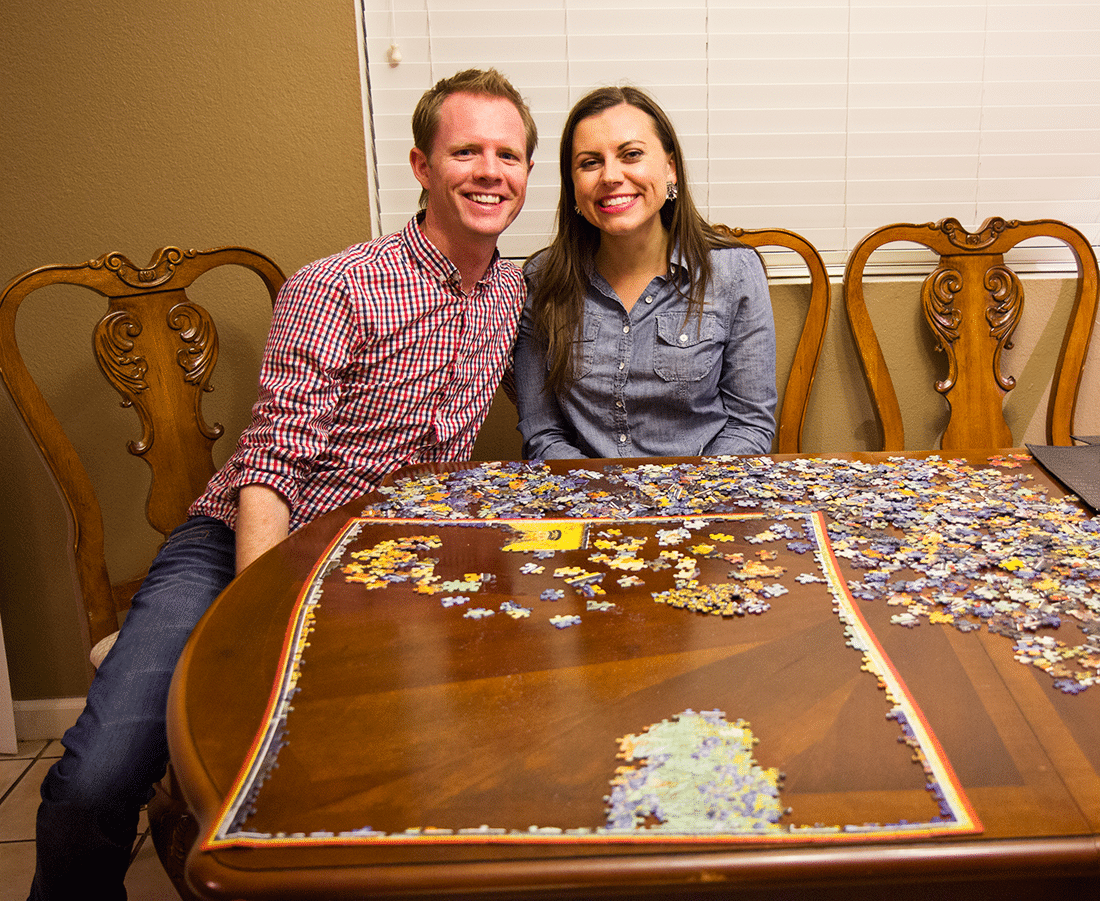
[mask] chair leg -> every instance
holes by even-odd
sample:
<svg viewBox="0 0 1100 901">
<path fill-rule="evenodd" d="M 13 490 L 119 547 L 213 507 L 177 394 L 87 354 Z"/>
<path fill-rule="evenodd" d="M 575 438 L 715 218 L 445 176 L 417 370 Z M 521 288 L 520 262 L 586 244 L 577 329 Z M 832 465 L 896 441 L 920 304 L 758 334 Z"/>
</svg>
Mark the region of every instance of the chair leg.
<svg viewBox="0 0 1100 901">
<path fill-rule="evenodd" d="M 186 805 L 179 790 L 173 770 L 170 765 L 167 774 L 155 787 L 155 793 L 147 807 L 151 838 L 159 858 L 170 880 L 183 901 L 202 901 L 187 885 L 184 875 L 184 866 L 187 856 L 198 838 L 198 824 Z"/>
</svg>

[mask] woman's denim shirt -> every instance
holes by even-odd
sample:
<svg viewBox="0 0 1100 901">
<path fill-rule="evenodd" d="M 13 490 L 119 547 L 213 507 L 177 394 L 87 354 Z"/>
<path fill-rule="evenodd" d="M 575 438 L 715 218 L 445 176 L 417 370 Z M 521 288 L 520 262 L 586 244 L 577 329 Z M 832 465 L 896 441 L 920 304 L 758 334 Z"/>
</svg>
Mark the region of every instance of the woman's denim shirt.
<svg viewBox="0 0 1100 901">
<path fill-rule="evenodd" d="M 667 277 L 656 277 L 628 313 L 609 284 L 593 269 L 584 301 L 583 335 L 576 349 L 577 377 L 560 397 L 544 392 L 547 364 L 546 341 L 533 335 L 530 290 L 515 348 L 515 379 L 524 457 L 533 458 L 683 456 L 768 453 L 775 432 L 775 332 L 766 277 L 760 260 L 750 247 L 711 250 L 712 275 L 702 316 L 687 318 L 688 301 L 678 293 L 672 279 L 680 278 L 686 291 L 687 273 L 674 261 Z M 526 267 L 527 279 L 537 278 L 538 258 Z"/>
</svg>

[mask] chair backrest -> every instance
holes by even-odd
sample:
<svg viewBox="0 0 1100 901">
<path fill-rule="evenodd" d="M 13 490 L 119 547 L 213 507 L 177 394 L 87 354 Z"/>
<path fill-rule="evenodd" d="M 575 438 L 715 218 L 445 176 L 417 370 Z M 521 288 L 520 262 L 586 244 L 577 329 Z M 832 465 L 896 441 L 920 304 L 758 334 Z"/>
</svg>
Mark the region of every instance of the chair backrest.
<svg viewBox="0 0 1100 901">
<path fill-rule="evenodd" d="M 1015 445 L 1003 411 L 1003 398 L 1015 385 L 1014 378 L 1001 373 L 1001 352 L 1009 347 L 1024 308 L 1024 292 L 1017 275 L 1005 265 L 1004 254 L 1025 239 L 1051 237 L 1068 244 L 1076 260 L 1078 273 L 1076 294 L 1053 377 L 1047 413 L 1047 443 L 1069 446 L 1075 405 L 1098 302 L 1097 259 L 1087 239 L 1078 230 L 1055 220 L 1011 221 L 991 217 L 974 233 L 967 232 L 955 218 L 927 224 L 894 224 L 875 230 L 859 242 L 848 259 L 844 282 L 845 301 L 851 330 L 882 431 L 884 450 L 905 450 L 904 430 L 897 395 L 865 304 L 863 278 L 869 255 L 887 243 L 901 241 L 922 244 L 940 257 L 938 266 L 921 286 L 921 302 L 925 319 L 947 357 L 948 376 L 934 385 L 950 405 L 950 417 L 940 445 L 946 450 L 1011 447 Z"/>
<path fill-rule="evenodd" d="M 809 303 L 790 372 L 780 400 L 780 414 L 777 428 L 776 451 L 780 453 L 798 453 L 802 451 L 802 431 L 830 312 L 830 287 L 828 275 L 822 257 L 811 243 L 796 233 L 783 229 L 743 229 L 714 224 L 715 230 L 754 248 L 771 247 L 782 247 L 795 252 L 801 257 L 809 272 L 810 282 Z"/>
<path fill-rule="evenodd" d="M 224 428 L 206 423 L 201 407 L 218 355 L 218 335 L 209 312 L 189 299 L 184 291 L 200 276 L 219 266 L 240 266 L 259 274 L 273 302 L 285 279 L 279 268 L 268 258 L 247 248 L 225 247 L 202 252 L 169 247 L 157 251 L 147 268 L 137 267 L 118 252 L 75 266 L 53 265 L 35 269 L 14 278 L 0 294 L 0 376 L 59 489 L 70 521 L 76 581 L 86 610 L 91 646 L 118 629 L 117 610 L 129 603 L 119 603 L 106 571 L 102 510 L 87 471 L 74 446 L 28 370 L 16 340 L 16 318 L 21 305 L 33 291 L 52 285 L 80 285 L 107 299 L 106 310 L 95 326 L 91 346 L 101 372 L 122 397 L 122 407 L 133 407 L 141 423 L 141 438 L 128 443 L 128 451 L 148 463 L 152 476 L 146 507 L 148 522 L 164 536 L 184 520 L 190 503 L 202 492 L 215 469 L 211 450 Z"/>
</svg>

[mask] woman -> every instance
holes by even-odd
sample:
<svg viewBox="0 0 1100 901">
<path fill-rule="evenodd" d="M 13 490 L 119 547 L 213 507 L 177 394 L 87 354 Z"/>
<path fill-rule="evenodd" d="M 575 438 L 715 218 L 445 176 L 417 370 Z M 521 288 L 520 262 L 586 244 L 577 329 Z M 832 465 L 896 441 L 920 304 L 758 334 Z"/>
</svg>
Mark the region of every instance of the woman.
<svg viewBox="0 0 1100 901">
<path fill-rule="evenodd" d="M 592 91 L 575 105 L 566 122 L 560 148 L 561 191 L 556 236 L 551 246 L 535 255 L 525 267 L 529 291 L 515 352 L 516 392 L 526 458 L 619 457 L 767 453 L 775 430 L 775 337 L 766 277 L 756 252 L 719 236 L 705 223 L 692 202 L 684 174 L 683 154 L 670 121 L 653 99 L 634 87 L 608 87 Z"/>
</svg>

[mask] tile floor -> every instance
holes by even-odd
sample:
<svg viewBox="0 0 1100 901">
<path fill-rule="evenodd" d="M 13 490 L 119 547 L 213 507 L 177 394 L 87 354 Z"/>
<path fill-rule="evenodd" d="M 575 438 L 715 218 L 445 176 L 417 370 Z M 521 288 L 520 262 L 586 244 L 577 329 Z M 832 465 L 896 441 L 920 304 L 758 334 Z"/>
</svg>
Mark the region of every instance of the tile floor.
<svg viewBox="0 0 1100 901">
<path fill-rule="evenodd" d="M 58 741 L 19 741 L 17 754 L 0 754 L 0 901 L 25 901 L 33 875 L 35 863 L 35 819 L 39 798 L 39 788 L 46 771 L 63 750 Z M 129 901 L 179 901 L 179 897 L 162 868 L 148 833 L 143 813 L 133 860 L 125 880 Z"/>
</svg>

